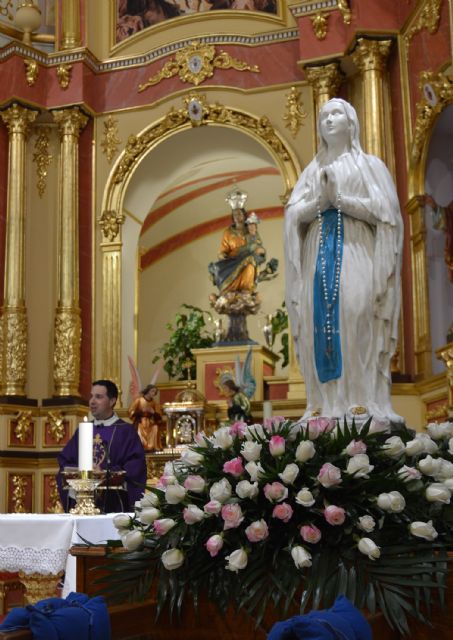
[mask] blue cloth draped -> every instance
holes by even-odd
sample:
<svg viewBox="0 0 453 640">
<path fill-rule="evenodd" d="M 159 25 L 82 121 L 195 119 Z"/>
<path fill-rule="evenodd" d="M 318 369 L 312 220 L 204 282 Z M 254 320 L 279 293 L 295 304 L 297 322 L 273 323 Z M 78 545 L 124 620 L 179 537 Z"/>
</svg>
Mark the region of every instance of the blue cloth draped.
<svg viewBox="0 0 453 640">
<path fill-rule="evenodd" d="M 337 217 L 338 209 L 330 208 L 322 213 L 322 231 L 325 262 L 327 293 L 327 302 L 323 294 L 322 275 L 322 254 L 321 247 L 319 247 L 314 278 L 313 299 L 314 306 L 313 315 L 315 362 L 319 381 L 323 383 L 339 378 L 342 373 L 342 359 L 340 335 L 340 319 L 339 315 L 340 303 L 340 290 L 330 310 L 330 318 L 332 330 L 330 342 L 326 333 L 328 305 L 332 300 L 335 284 L 335 266 L 337 254 L 337 244 L 339 243 L 340 274 L 343 251 L 344 232 L 342 215 L 340 230 L 337 226 Z"/>
</svg>

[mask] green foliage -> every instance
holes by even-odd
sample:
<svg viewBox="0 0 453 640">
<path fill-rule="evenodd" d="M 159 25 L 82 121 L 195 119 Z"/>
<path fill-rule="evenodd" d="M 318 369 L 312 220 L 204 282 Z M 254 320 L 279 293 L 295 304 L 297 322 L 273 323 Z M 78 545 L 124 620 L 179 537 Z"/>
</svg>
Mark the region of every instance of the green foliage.
<svg viewBox="0 0 453 640">
<path fill-rule="evenodd" d="M 277 336 L 281 334 L 281 343 L 282 347 L 279 352 L 283 361 L 282 366 L 283 368 L 287 366 L 289 361 L 288 334 L 288 314 L 286 310 L 285 302 L 283 302 L 282 307 L 277 309 L 273 316 L 271 321 L 272 329 L 272 345 L 273 345 Z"/>
<path fill-rule="evenodd" d="M 196 374 L 194 359 L 192 353 L 192 349 L 211 347 L 215 340 L 214 334 L 208 330 L 207 321 L 212 321 L 212 317 L 209 312 L 191 305 L 183 304 L 182 308 L 188 312 L 178 312 L 173 322 L 166 325 L 167 330 L 172 333 L 168 340 L 159 348 L 159 354 L 152 360 L 156 363 L 161 357 L 165 360 L 164 369 L 171 379 L 187 379 L 189 370 L 193 379 Z M 190 367 L 186 367 L 189 360 L 193 363 Z"/>
</svg>

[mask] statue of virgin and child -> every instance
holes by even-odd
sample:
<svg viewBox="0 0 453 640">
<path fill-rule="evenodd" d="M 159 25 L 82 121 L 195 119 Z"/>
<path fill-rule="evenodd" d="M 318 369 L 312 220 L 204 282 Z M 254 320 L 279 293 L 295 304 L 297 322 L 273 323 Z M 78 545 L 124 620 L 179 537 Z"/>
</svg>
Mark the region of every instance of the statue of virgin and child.
<svg viewBox="0 0 453 640">
<path fill-rule="evenodd" d="M 397 344 L 400 303 L 400 277 L 403 235 L 402 219 L 396 190 L 388 169 L 378 157 L 363 153 L 359 139 L 359 122 L 354 108 L 343 99 L 333 99 L 322 105 L 318 120 L 319 151 L 302 173 L 292 192 L 285 211 L 286 303 L 297 355 L 306 386 L 307 408 L 302 420 L 318 415 L 335 418 L 372 416 L 376 419 L 393 422 L 403 421 L 392 409 L 390 363 Z"/>
</svg>

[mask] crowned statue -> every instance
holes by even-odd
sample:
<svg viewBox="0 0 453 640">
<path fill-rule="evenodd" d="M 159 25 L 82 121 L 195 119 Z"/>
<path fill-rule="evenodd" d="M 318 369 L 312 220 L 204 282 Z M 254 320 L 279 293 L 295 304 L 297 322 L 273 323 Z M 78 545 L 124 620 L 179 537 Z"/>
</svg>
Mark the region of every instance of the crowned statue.
<svg viewBox="0 0 453 640">
<path fill-rule="evenodd" d="M 217 262 L 210 262 L 208 269 L 213 283 L 218 287 L 219 293 L 210 295 L 211 306 L 220 314 L 227 314 L 230 322 L 226 336 L 218 344 L 243 344 L 254 343 L 249 339 L 246 321 L 247 314 L 257 314 L 261 303 L 256 289 L 258 282 L 272 279 L 277 275 L 278 261 L 274 258 L 266 263 L 266 253 L 258 230 L 259 218 L 255 212 L 248 214 L 245 206 L 248 194 L 237 188 L 226 195 L 226 202 L 230 205 L 232 218 L 231 225 L 224 231 Z"/>
</svg>

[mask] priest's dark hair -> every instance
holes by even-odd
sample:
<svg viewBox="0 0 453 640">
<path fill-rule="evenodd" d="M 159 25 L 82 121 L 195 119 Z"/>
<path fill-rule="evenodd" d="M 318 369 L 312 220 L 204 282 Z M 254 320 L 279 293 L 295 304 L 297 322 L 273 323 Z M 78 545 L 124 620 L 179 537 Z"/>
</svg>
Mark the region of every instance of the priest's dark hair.
<svg viewBox="0 0 453 640">
<path fill-rule="evenodd" d="M 92 386 L 104 386 L 107 391 L 107 396 L 111 399 L 118 399 L 118 389 L 116 385 L 113 381 L 106 379 L 99 379 L 101 380 L 96 380 L 92 382 Z"/>
</svg>

